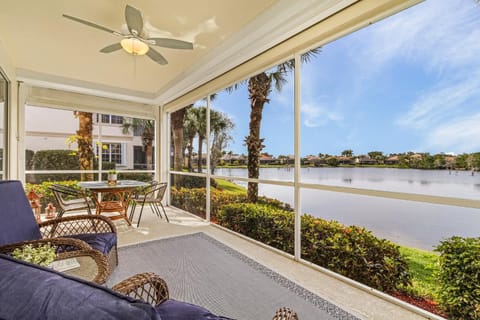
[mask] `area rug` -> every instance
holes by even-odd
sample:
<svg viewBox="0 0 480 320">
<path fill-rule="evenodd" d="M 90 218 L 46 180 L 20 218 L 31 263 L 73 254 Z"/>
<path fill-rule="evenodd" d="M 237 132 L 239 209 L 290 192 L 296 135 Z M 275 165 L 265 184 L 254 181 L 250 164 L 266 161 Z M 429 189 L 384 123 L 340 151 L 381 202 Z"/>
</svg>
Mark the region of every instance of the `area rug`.
<svg viewBox="0 0 480 320">
<path fill-rule="evenodd" d="M 217 314 L 237 319 L 254 320 L 271 319 L 278 308 L 285 306 L 293 308 L 298 314 L 301 320 L 342 319 L 352 320 L 357 318 L 331 303 L 231 248 L 203 233 L 197 233 L 189 235 L 180 236 L 133 245 L 119 248 L 119 265 L 112 274 L 107 284 L 109 287 L 118 282 L 134 274 L 144 272 L 153 272 L 165 279 L 168 285 L 171 298 L 196 304 L 204 307 Z"/>
</svg>

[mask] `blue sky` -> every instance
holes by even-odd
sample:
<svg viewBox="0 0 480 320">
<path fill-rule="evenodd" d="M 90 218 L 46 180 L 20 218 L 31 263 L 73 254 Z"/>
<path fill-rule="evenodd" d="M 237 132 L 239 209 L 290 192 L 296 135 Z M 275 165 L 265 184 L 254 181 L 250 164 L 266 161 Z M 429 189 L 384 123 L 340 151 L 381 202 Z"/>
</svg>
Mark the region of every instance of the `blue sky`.
<svg viewBox="0 0 480 320">
<path fill-rule="evenodd" d="M 346 149 L 351 149 L 357 155 L 376 150 L 388 153 L 413 151 L 436 153 L 467 153 L 480 151 L 480 5 L 473 0 L 428 0 L 416 6 L 322 47 L 321 52 L 301 68 L 301 155 L 322 153 L 339 154 Z M 284 154 L 293 154 L 293 79 L 292 74 L 280 94 L 273 89 L 269 104 L 264 107 L 261 135 L 265 140 L 265 151 L 275 155 Z M 226 150 L 247 154 L 243 141 L 248 132 L 249 104 L 247 89 L 245 85 L 232 93 L 220 92 L 212 104 L 213 108 L 227 114 L 237 124 L 233 134 L 234 139 Z"/>
</svg>

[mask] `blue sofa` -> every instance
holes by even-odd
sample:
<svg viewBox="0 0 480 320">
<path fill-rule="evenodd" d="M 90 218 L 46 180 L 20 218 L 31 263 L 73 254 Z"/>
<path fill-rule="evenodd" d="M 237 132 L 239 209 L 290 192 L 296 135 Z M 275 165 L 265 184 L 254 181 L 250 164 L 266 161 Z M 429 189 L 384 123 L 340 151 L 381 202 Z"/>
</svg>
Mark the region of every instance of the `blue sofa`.
<svg viewBox="0 0 480 320">
<path fill-rule="evenodd" d="M 161 299 L 162 303 L 152 305 L 142 300 L 125 295 L 99 285 L 60 273 L 54 270 L 15 259 L 7 255 L 0 254 L 0 319 L 7 320 L 35 320 L 45 319 L 54 320 L 85 319 L 106 320 L 115 319 L 126 320 L 159 319 L 163 320 L 206 319 L 212 320 L 229 319 L 215 315 L 201 307 L 172 299 L 168 299 L 168 288 L 166 294 Z"/>
</svg>

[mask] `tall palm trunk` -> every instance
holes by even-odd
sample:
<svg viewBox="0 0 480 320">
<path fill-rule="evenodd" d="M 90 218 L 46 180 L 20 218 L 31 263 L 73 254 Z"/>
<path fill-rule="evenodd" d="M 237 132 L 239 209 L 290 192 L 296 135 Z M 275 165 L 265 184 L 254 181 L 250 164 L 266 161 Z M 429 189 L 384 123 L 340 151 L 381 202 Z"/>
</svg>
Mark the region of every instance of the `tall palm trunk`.
<svg viewBox="0 0 480 320">
<path fill-rule="evenodd" d="M 188 158 L 187 162 L 188 170 L 189 172 L 193 172 L 193 137 L 189 139 L 189 142 L 187 147 L 188 153 Z"/>
<path fill-rule="evenodd" d="M 92 131 L 93 133 L 92 113 L 84 112 L 75 112 L 75 116 L 79 119 L 79 128 L 76 133 L 77 133 L 78 139 L 77 139 L 80 170 L 93 170 L 93 160 L 94 156 L 93 147 L 93 138 Z M 81 173 L 80 181 L 88 181 L 94 179 L 93 173 Z"/>
<path fill-rule="evenodd" d="M 153 168 L 153 147 L 154 133 L 148 128 L 144 128 L 142 135 L 142 142 L 144 146 L 145 150 L 146 162 L 146 166 L 147 170 L 152 170 Z"/>
<path fill-rule="evenodd" d="M 150 144 L 145 146 L 146 162 L 146 169 L 149 170 L 153 170 L 153 148 L 152 144 Z"/>
<path fill-rule="evenodd" d="M 263 141 L 260 137 L 260 128 L 264 104 L 269 102 L 268 96 L 271 91 L 271 78 L 264 72 L 248 79 L 248 87 L 251 110 L 250 114 L 249 133 L 245 140 L 248 152 L 248 161 L 247 165 L 248 171 L 248 178 L 259 179 L 259 156 L 264 146 Z M 249 182 L 247 194 L 249 202 L 257 202 L 258 198 L 258 184 L 253 182 Z"/>
<path fill-rule="evenodd" d="M 187 110 L 194 105 L 190 105 L 186 107 L 176 111 L 171 114 L 171 124 L 173 133 L 174 153 L 174 167 L 173 165 L 175 171 L 182 171 L 184 163 L 183 148 L 184 139 L 183 132 L 184 117 Z M 175 175 L 174 182 L 173 182 L 176 187 L 181 187 L 183 180 L 183 176 L 179 175 Z"/>
<path fill-rule="evenodd" d="M 200 135 L 199 134 L 198 143 L 198 151 L 197 168 L 197 172 L 201 173 L 202 171 L 203 160 L 202 156 L 203 146 L 203 142 L 205 138 L 204 136 Z"/>
</svg>

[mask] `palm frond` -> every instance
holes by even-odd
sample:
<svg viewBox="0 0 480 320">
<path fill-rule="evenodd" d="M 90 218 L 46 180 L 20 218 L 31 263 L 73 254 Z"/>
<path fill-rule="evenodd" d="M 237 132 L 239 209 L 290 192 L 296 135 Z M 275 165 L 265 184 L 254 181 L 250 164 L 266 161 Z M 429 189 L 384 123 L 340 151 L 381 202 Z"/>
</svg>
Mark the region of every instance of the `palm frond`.
<svg viewBox="0 0 480 320">
<path fill-rule="evenodd" d="M 283 86 L 283 85 L 287 83 L 286 75 L 286 71 L 276 71 L 278 72 L 273 72 L 269 74 L 270 78 L 271 78 L 276 90 L 280 92 L 282 90 Z"/>
<path fill-rule="evenodd" d="M 240 81 L 224 89 L 227 93 L 231 93 L 236 90 L 241 86 L 247 84 L 247 79 Z"/>
<path fill-rule="evenodd" d="M 302 63 L 306 63 L 310 62 L 311 59 L 317 55 L 319 55 L 321 52 L 321 47 L 317 47 L 317 48 L 312 49 L 305 53 L 301 55 L 301 61 Z"/>
</svg>

